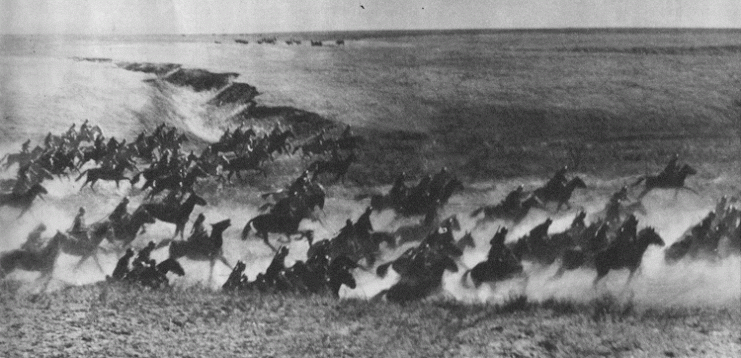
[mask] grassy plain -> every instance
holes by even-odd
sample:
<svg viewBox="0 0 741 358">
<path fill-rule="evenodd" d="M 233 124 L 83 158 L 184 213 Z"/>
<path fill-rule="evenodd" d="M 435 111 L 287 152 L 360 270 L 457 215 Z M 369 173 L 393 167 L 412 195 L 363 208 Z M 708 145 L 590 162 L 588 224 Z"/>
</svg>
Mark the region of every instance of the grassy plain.
<svg viewBox="0 0 741 358">
<path fill-rule="evenodd" d="M 741 308 L 737 305 L 709 308 L 667 307 L 641 307 L 607 296 L 585 303 L 559 301 L 529 302 L 523 297 L 515 297 L 500 305 L 469 305 L 443 300 L 429 300 L 403 306 L 381 302 L 336 299 L 322 296 L 264 295 L 257 293 L 234 296 L 195 287 L 170 291 L 154 291 L 104 284 L 73 287 L 42 295 L 18 294 L 15 282 L 5 282 L 0 293 L 0 308 L 4 318 L 0 324 L 0 353 L 6 357 L 166 357 L 275 357 L 292 356 L 323 357 L 445 357 L 449 356 L 482 357 L 662 357 L 733 357 L 741 353 Z"/>
</svg>

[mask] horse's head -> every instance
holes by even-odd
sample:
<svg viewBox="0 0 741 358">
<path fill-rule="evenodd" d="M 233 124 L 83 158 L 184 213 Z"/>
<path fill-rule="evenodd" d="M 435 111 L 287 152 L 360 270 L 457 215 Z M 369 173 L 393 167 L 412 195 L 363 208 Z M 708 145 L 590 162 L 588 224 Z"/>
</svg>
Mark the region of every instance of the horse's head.
<svg viewBox="0 0 741 358">
<path fill-rule="evenodd" d="M 204 206 L 207 205 L 207 204 L 206 200 L 194 193 L 191 193 L 191 194 L 187 200 L 187 201 L 191 201 L 196 205 Z"/>
<path fill-rule="evenodd" d="M 444 256 L 448 257 L 452 256 L 453 257 L 460 257 L 463 253 L 462 249 L 456 246 L 455 243 L 445 240 L 440 240 L 435 243 L 435 248 L 438 253 Z"/>
<path fill-rule="evenodd" d="M 169 258 L 156 266 L 156 270 L 164 274 L 170 272 L 174 273 L 179 276 L 184 276 L 185 272 L 183 268 L 177 260 L 173 258 Z"/>
<path fill-rule="evenodd" d="M 141 220 L 142 223 L 152 224 L 155 223 L 155 217 L 151 215 L 151 213 L 143 206 L 139 206 L 132 214 L 132 221 L 137 221 Z"/>
<path fill-rule="evenodd" d="M 49 194 L 48 193 L 48 192 L 41 184 L 37 183 L 38 184 L 34 184 L 29 190 L 29 192 L 33 195 Z"/>
<path fill-rule="evenodd" d="M 655 229 L 651 227 L 647 227 L 643 229 L 638 233 L 638 241 L 643 242 L 647 245 L 656 245 L 661 247 L 665 246 L 665 242 L 655 230 Z"/>
<path fill-rule="evenodd" d="M 211 224 L 213 232 L 222 232 L 231 225 L 231 223 L 230 219 L 226 219 L 219 222 L 212 224 Z"/>
<path fill-rule="evenodd" d="M 587 187 L 585 182 L 579 177 L 574 177 L 574 178 L 570 180 L 567 186 L 567 187 L 572 188 L 585 188 Z"/>
<path fill-rule="evenodd" d="M 508 230 L 506 227 L 500 227 L 494 236 L 490 241 L 491 246 L 500 246 L 504 245 L 504 244 Z"/>
<path fill-rule="evenodd" d="M 697 170 L 687 164 L 686 164 L 684 165 L 683 165 L 679 172 L 684 176 L 692 175 L 697 174 Z"/>
<path fill-rule="evenodd" d="M 457 246 L 461 249 L 468 247 L 474 248 L 476 247 L 475 242 L 470 231 L 467 231 L 464 236 L 459 239 L 457 243 Z"/>
<path fill-rule="evenodd" d="M 578 227 L 582 227 L 586 226 L 584 221 L 586 217 L 586 212 L 582 209 L 576 216 L 572 222 L 571 227 L 574 228 Z"/>
</svg>

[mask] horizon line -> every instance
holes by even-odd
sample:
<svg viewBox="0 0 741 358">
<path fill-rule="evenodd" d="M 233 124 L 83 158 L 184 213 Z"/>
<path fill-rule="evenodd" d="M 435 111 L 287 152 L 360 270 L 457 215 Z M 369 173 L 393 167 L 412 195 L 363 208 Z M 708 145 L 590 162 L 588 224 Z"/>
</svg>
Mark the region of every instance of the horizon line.
<svg viewBox="0 0 741 358">
<path fill-rule="evenodd" d="M 408 29 L 353 29 L 331 30 L 305 30 L 283 31 L 249 32 L 243 32 L 203 33 L 197 32 L 192 33 L 176 32 L 128 33 L 40 33 L 0 33 L 0 36 L 112 36 L 173 35 L 200 36 L 227 35 L 254 35 L 277 34 L 308 33 L 331 33 L 354 32 L 374 32 L 378 33 L 389 32 L 420 32 L 443 31 L 457 32 L 478 31 L 511 32 L 526 31 L 563 31 L 586 30 L 695 30 L 724 31 L 741 30 L 741 27 L 700 27 L 692 26 L 684 27 L 680 26 L 676 27 L 664 27 L 666 26 L 648 27 L 644 26 L 638 27 L 619 26 L 589 27 L 571 26 L 573 27 L 552 27 L 486 28 L 430 28 Z"/>
</svg>

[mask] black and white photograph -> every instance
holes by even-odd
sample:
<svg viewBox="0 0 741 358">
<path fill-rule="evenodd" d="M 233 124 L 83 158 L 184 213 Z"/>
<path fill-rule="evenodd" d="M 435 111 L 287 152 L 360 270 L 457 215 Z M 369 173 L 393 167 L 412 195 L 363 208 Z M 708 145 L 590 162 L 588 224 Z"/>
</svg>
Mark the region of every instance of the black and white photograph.
<svg viewBox="0 0 741 358">
<path fill-rule="evenodd" d="M 0 5 L 0 357 L 741 357 L 741 1 L 725 0 L 1 0 Z"/>
</svg>

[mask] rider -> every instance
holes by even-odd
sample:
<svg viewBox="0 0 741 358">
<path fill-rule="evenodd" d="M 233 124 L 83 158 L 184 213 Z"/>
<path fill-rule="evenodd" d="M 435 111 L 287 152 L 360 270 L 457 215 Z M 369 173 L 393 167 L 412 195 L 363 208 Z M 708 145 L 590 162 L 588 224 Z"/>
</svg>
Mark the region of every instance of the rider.
<svg viewBox="0 0 741 358">
<path fill-rule="evenodd" d="M 548 182 L 545 186 L 546 191 L 551 192 L 555 192 L 559 190 L 565 186 L 567 182 L 565 175 L 568 170 L 568 166 L 564 166 L 556 172 L 552 178 Z"/>
<path fill-rule="evenodd" d="M 519 207 L 521 203 L 521 199 L 524 193 L 524 189 L 522 185 L 519 185 L 516 189 L 510 192 L 503 201 L 502 204 L 503 207 L 508 209 L 511 208 L 515 208 Z"/>
<path fill-rule="evenodd" d="M 21 250 L 36 252 L 40 251 L 43 247 L 44 241 L 41 237 L 41 234 L 46 230 L 46 226 L 41 222 L 33 231 L 31 231 L 28 235 L 25 243 L 21 246 Z"/>
<path fill-rule="evenodd" d="M 194 223 L 192 228 L 191 233 L 190 241 L 197 242 L 202 239 L 207 237 L 207 234 L 203 224 L 205 220 L 205 216 L 201 213 L 200 213 Z"/>
<path fill-rule="evenodd" d="M 124 279 L 129 272 L 129 260 L 133 257 L 134 253 L 133 249 L 129 248 L 126 251 L 124 256 L 119 259 L 115 268 L 111 276 L 112 279 L 116 280 L 120 280 Z"/>
<path fill-rule="evenodd" d="M 154 250 L 156 246 L 154 242 L 150 241 L 146 247 L 140 250 L 137 256 L 134 260 L 132 264 L 133 268 L 139 268 L 145 266 L 145 264 L 149 262 L 151 252 Z"/>
<path fill-rule="evenodd" d="M 80 126 L 80 134 L 84 135 L 88 130 L 88 119 L 85 119 L 84 123 Z"/>
<path fill-rule="evenodd" d="M 347 138 L 352 137 L 353 133 L 350 125 L 347 125 L 343 132 L 341 136 L 341 138 Z"/>
<path fill-rule="evenodd" d="M 678 172 L 680 168 L 677 164 L 678 158 L 678 154 L 675 153 L 667 164 L 666 166 L 663 170 L 658 176 L 658 177 L 663 179 L 664 180 L 670 179 L 674 177 Z"/>
<path fill-rule="evenodd" d="M 288 189 L 289 195 L 299 194 L 297 193 L 304 191 L 304 189 L 308 183 L 308 179 L 309 171 L 308 169 L 303 171 L 301 175 L 290 185 Z"/>
<path fill-rule="evenodd" d="M 29 151 L 29 147 L 31 140 L 29 139 L 22 144 L 21 153 L 27 154 Z"/>
<path fill-rule="evenodd" d="M 70 234 L 75 237 L 87 240 L 88 239 L 87 234 L 87 228 L 85 224 L 85 218 L 84 220 L 85 211 L 84 207 L 80 207 L 76 216 L 73 222 L 72 228 L 69 231 Z"/>
<path fill-rule="evenodd" d="M 109 219 L 114 222 L 117 222 L 121 220 L 127 213 L 127 206 L 130 200 L 126 197 L 124 197 L 121 202 L 117 205 L 113 212 L 109 215 Z"/>
</svg>

